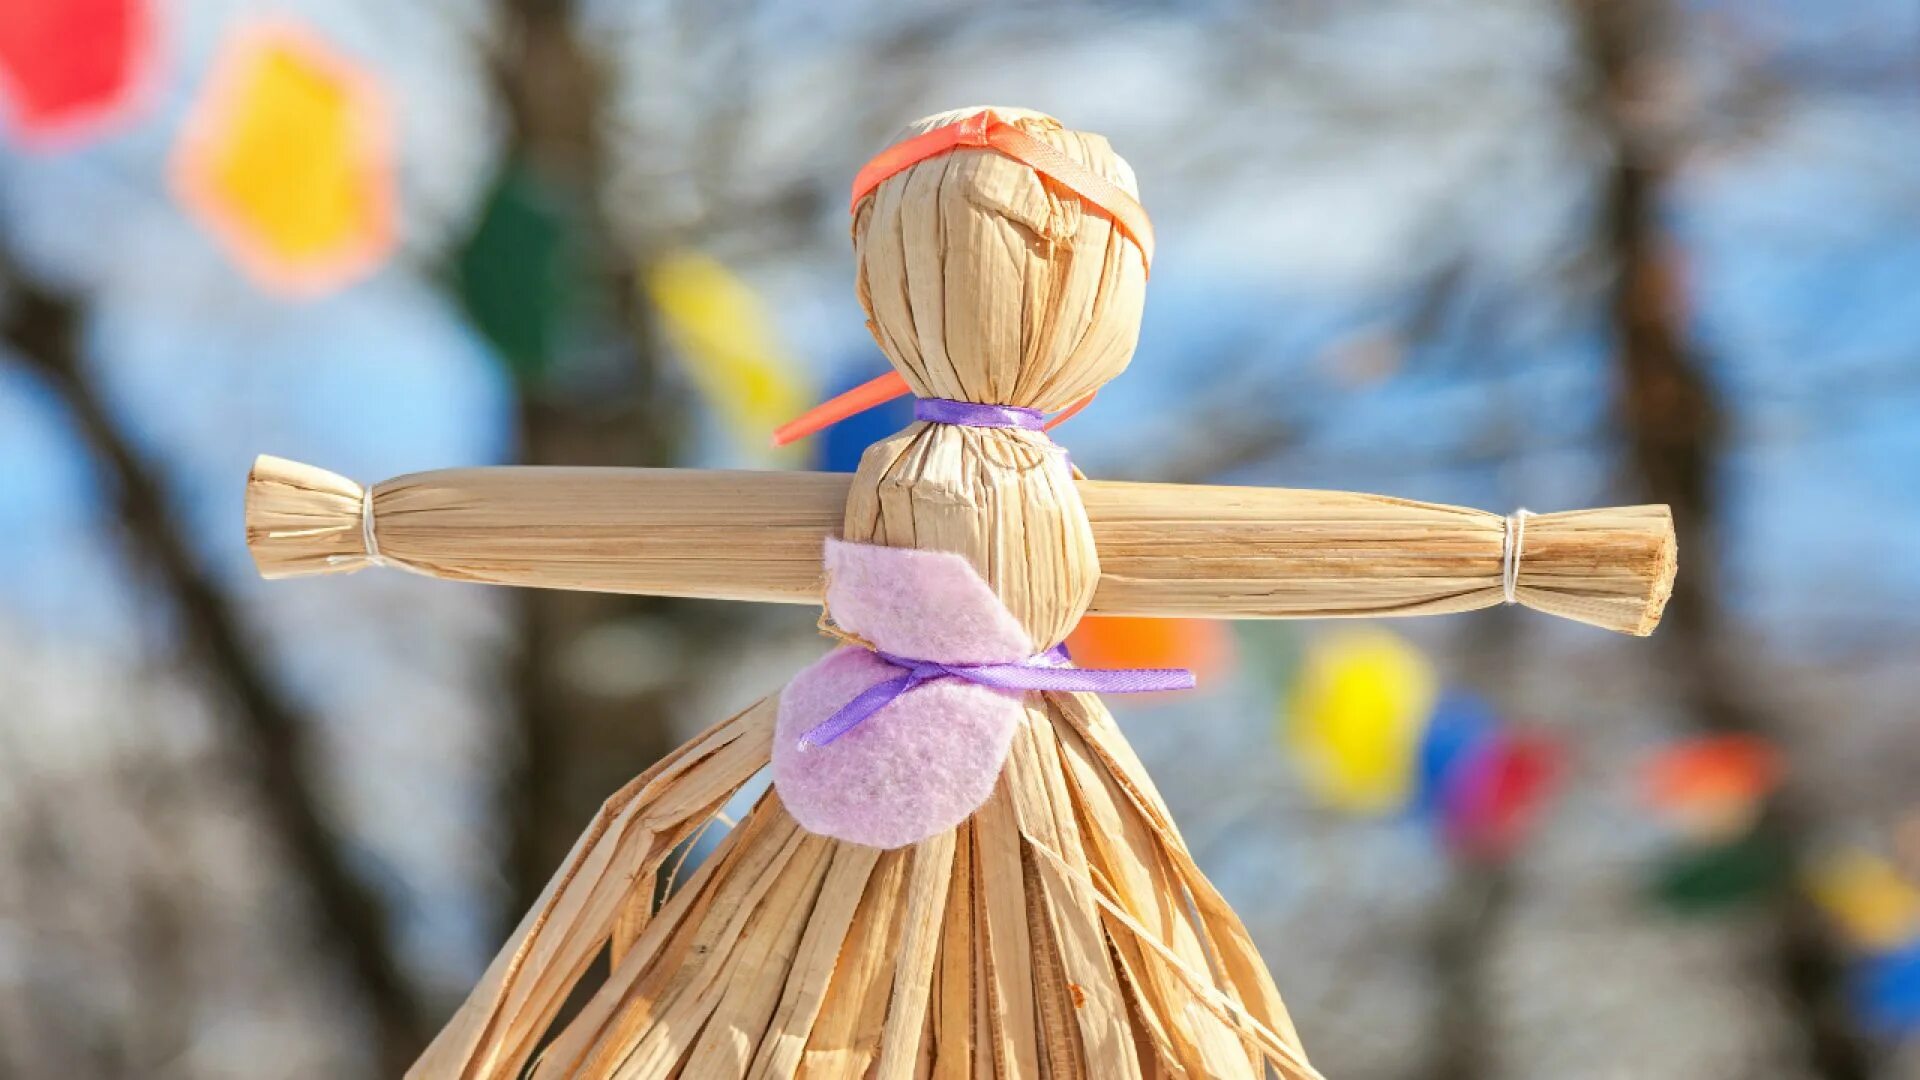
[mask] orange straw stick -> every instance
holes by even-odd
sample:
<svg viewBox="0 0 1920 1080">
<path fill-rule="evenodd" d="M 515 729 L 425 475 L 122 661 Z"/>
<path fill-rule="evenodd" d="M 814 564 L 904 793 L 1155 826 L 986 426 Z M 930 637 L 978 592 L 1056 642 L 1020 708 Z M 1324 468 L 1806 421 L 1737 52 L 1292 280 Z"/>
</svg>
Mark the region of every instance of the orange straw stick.
<svg viewBox="0 0 1920 1080">
<path fill-rule="evenodd" d="M 777 428 L 773 436 L 773 446 L 781 447 L 811 435 L 835 423 L 911 392 L 906 380 L 895 370 L 882 375 L 816 406 L 798 418 Z"/>
<path fill-rule="evenodd" d="M 1097 394 L 1097 390 L 1075 402 L 1048 420 L 1044 425 L 1043 430 L 1050 431 L 1073 417 L 1086 408 L 1094 399 Z"/>
<path fill-rule="evenodd" d="M 773 436 L 773 446 L 781 447 L 814 434 L 840 421 L 909 393 L 911 389 L 899 372 L 888 372 L 814 407 L 800 417 L 777 428 Z M 1096 394 L 1089 394 L 1048 420 L 1043 427 L 1047 432 L 1076 415 L 1092 402 Z"/>
</svg>

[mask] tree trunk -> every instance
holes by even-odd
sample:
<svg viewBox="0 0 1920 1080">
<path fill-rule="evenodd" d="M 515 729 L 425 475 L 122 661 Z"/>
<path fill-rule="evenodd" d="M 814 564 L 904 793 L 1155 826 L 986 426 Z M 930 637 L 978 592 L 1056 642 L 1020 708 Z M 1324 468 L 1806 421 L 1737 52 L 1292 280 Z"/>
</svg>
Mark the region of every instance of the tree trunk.
<svg viewBox="0 0 1920 1080">
<path fill-rule="evenodd" d="M 1646 98 L 1639 80 L 1657 30 L 1672 18 L 1653 0 L 1574 0 L 1574 12 L 1593 71 L 1596 118 L 1616 149 L 1597 237 L 1616 274 L 1608 306 L 1614 331 L 1619 421 L 1646 499 L 1671 505 L 1684 564 L 1673 591 L 1660 640 L 1696 730 L 1769 734 L 1778 727 L 1749 693 L 1762 679 L 1736 641 L 1720 600 L 1717 560 L 1723 541 L 1719 520 L 1724 421 L 1713 389 L 1686 331 L 1684 302 L 1660 225 L 1659 191 L 1671 164 L 1636 123 L 1630 105 Z M 1770 902 L 1773 977 L 1799 1023 L 1814 1073 L 1829 1080 L 1865 1080 L 1873 1073 L 1872 1054 L 1847 1017 L 1840 986 L 1845 962 L 1807 901 L 1791 888 Z M 1774 799 L 1760 825 L 1794 865 L 1799 862 L 1808 832 L 1805 806 L 1789 791 Z"/>
<path fill-rule="evenodd" d="M 535 366 L 562 376 L 523 379 L 518 415 L 520 456 L 524 463 L 587 466 L 666 466 L 675 464 L 687 417 L 684 403 L 663 385 L 661 345 L 637 288 L 646 253 L 622 249 L 598 202 L 606 167 L 600 139 L 611 89 L 601 59 L 581 40 L 572 4 L 547 0 L 504 0 L 501 10 L 504 51 L 497 67 L 497 86 L 510 120 L 508 158 L 529 170 L 566 203 L 589 297 L 574 298 L 583 323 L 563 340 L 594 345 Z M 593 633 L 624 626 L 672 626 L 676 639 L 709 637 L 717 628 L 697 605 L 654 598 L 530 590 L 513 595 L 520 633 L 513 675 L 514 762 L 503 779 L 501 806 L 511 836 L 508 873 L 511 892 L 503 926 L 509 931 L 536 898 L 604 797 L 671 750 L 676 743 L 673 705 L 696 681 L 698 673 L 679 663 L 655 685 L 582 687 L 567 661 Z"/>
</svg>

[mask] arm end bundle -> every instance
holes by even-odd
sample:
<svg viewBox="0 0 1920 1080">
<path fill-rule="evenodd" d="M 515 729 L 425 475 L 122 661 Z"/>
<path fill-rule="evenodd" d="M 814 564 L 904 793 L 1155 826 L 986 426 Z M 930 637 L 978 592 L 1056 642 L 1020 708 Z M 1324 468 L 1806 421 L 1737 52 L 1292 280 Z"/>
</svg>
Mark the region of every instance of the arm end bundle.
<svg viewBox="0 0 1920 1080">
<path fill-rule="evenodd" d="M 1677 546 L 1671 513 L 1665 505 L 1645 505 L 1536 515 L 1527 520 L 1515 596 L 1526 607 L 1635 636 L 1647 636 L 1657 627 L 1672 589 L 1677 567 Z"/>
<path fill-rule="evenodd" d="M 363 487 L 330 471 L 263 454 L 257 457 L 248 477 L 245 502 L 247 544 L 263 578 L 274 579 L 349 572 L 371 565 L 362 528 Z"/>
</svg>

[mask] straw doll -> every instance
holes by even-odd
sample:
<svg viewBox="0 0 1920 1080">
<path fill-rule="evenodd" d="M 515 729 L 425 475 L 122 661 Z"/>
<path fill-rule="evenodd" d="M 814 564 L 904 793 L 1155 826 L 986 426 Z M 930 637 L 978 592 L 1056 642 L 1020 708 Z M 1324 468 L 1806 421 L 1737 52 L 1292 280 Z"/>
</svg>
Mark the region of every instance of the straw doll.
<svg viewBox="0 0 1920 1080">
<path fill-rule="evenodd" d="M 1085 612 L 1236 617 L 1373 616 L 1453 611 L 1515 602 L 1635 634 L 1652 630 L 1674 572 L 1672 525 L 1660 506 L 1514 517 L 1345 493 L 1101 483 L 1080 478 L 1043 426 L 1123 371 L 1134 350 L 1153 243 L 1129 167 L 1100 138 L 1019 109 L 930 116 L 862 171 L 852 203 L 859 297 L 898 380 L 918 398 L 915 424 L 868 449 L 856 475 L 557 469 L 449 469 L 362 488 L 324 471 L 263 457 L 249 482 L 249 538 L 264 574 L 278 577 L 387 565 L 458 580 L 824 604 L 823 627 L 840 644 L 777 695 L 708 730 L 611 797 L 465 1004 L 412 1071 L 415 1077 L 843 1077 L 1316 1077 L 1273 981 L 1240 921 L 1199 870 L 1099 694 L 1187 685 L 1181 671 L 1083 671 L 1058 647 Z M 656 906 L 661 868 L 756 774 L 771 767 L 774 785 L 697 870 Z M 563 1002 L 603 952 L 611 972 L 575 1016 L 556 1024 Z M 869 391 L 802 424 L 810 429 L 877 395 Z"/>
</svg>

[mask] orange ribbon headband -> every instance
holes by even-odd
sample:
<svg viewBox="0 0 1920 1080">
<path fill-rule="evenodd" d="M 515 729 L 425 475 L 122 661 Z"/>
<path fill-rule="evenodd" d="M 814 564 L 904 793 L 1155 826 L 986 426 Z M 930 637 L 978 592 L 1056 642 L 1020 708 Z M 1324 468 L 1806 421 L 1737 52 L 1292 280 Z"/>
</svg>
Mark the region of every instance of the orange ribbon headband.
<svg viewBox="0 0 1920 1080">
<path fill-rule="evenodd" d="M 991 149 L 1022 163 L 1077 195 L 1082 201 L 1105 213 L 1139 248 L 1150 266 L 1154 250 L 1153 230 L 1143 206 L 1125 190 L 1059 150 L 1002 119 L 989 109 L 887 147 L 859 170 L 853 183 L 850 213 L 884 181 L 918 163 L 958 149 Z"/>
<path fill-rule="evenodd" d="M 1125 190 L 1052 146 L 1003 120 L 990 109 L 978 113 L 887 147 L 858 171 L 851 191 L 850 213 L 884 181 L 919 163 L 958 149 L 976 148 L 993 150 L 1028 166 L 1047 179 L 1071 191 L 1086 204 L 1104 213 L 1138 246 L 1149 267 L 1155 250 L 1151 223 L 1139 202 Z M 904 378 L 892 371 L 817 406 L 774 431 L 773 444 L 781 447 L 817 432 L 833 424 L 911 392 Z M 1048 430 L 1076 414 L 1093 399 L 1091 394 L 1048 421 Z"/>
</svg>

